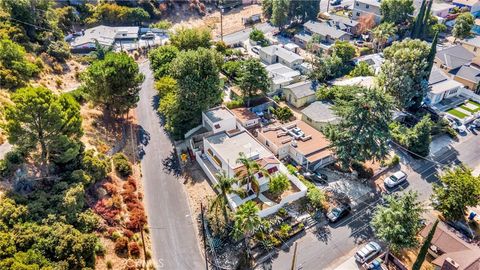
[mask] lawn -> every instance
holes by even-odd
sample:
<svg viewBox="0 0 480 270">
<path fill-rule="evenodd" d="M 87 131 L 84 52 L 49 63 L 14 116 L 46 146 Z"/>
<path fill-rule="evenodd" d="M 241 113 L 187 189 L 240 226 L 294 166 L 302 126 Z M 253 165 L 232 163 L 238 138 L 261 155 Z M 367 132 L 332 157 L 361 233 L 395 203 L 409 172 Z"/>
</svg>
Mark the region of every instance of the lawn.
<svg viewBox="0 0 480 270">
<path fill-rule="evenodd" d="M 460 119 L 462 119 L 468 116 L 468 115 L 455 109 L 451 109 L 446 112 L 448 113 L 459 118 Z"/>
<path fill-rule="evenodd" d="M 480 108 L 474 109 L 472 109 L 466 106 L 466 105 L 462 105 L 459 107 L 467 111 L 468 111 L 473 114 L 474 113 L 475 113 L 480 110 Z"/>
<path fill-rule="evenodd" d="M 480 103 L 474 102 L 476 101 L 468 100 L 467 103 L 471 103 L 471 104 L 475 105 L 480 108 Z"/>
</svg>

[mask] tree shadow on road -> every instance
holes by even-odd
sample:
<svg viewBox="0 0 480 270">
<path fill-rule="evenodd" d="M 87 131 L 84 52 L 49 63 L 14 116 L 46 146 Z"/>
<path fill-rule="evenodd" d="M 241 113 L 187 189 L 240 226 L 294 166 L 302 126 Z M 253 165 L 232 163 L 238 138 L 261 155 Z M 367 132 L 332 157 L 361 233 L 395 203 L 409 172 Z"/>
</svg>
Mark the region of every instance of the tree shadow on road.
<svg viewBox="0 0 480 270">
<path fill-rule="evenodd" d="M 180 163 L 177 156 L 176 151 L 172 150 L 174 151 L 171 151 L 169 156 L 166 158 L 162 160 L 163 170 L 165 173 L 172 174 L 177 177 L 181 175 L 181 168 Z"/>
<path fill-rule="evenodd" d="M 351 229 L 350 238 L 352 238 L 356 244 L 360 244 L 372 238 L 373 236 L 373 232 L 370 225 L 371 220 L 373 215 L 375 211 L 375 207 L 371 206 L 361 210 L 353 216 L 352 220 L 349 221 L 346 225 Z"/>
<path fill-rule="evenodd" d="M 141 126 L 137 126 L 136 128 L 137 132 L 137 151 L 138 159 L 141 160 L 142 160 L 145 154 L 145 152 L 144 147 L 147 146 L 151 138 L 150 133 L 147 131 Z"/>
<path fill-rule="evenodd" d="M 316 228 L 315 235 L 318 240 L 325 243 L 326 244 L 328 244 L 328 241 L 332 239 L 330 228 L 325 224 L 321 225 L 316 225 Z"/>
<path fill-rule="evenodd" d="M 461 161 L 459 159 L 459 152 L 453 147 L 449 146 L 448 148 L 444 146 L 444 149 L 438 151 L 433 158 L 430 156 L 426 159 L 410 154 L 403 150 L 395 147 L 395 152 L 400 156 L 402 161 L 407 163 L 410 168 L 421 176 L 422 180 L 426 181 L 428 183 L 434 183 L 438 182 L 438 170 L 445 166 L 461 165 Z M 435 162 L 430 161 L 433 159 Z"/>
</svg>

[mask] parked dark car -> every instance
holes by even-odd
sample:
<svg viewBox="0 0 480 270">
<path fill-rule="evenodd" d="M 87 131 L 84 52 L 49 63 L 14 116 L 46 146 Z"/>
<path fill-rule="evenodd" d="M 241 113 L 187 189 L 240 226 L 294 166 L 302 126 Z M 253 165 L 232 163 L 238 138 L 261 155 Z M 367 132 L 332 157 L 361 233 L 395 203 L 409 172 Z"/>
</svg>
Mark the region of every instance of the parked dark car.
<svg viewBox="0 0 480 270">
<path fill-rule="evenodd" d="M 322 184 L 324 184 L 327 182 L 328 178 L 325 174 L 319 173 L 306 172 L 302 174 L 305 178 L 306 179 L 310 181 Z"/>
<path fill-rule="evenodd" d="M 351 210 L 351 209 L 350 205 L 346 204 L 341 204 L 343 205 L 340 205 L 331 209 L 326 215 L 329 221 L 333 223 L 337 222 L 339 220 L 343 217 L 347 215 L 348 215 Z"/>
</svg>

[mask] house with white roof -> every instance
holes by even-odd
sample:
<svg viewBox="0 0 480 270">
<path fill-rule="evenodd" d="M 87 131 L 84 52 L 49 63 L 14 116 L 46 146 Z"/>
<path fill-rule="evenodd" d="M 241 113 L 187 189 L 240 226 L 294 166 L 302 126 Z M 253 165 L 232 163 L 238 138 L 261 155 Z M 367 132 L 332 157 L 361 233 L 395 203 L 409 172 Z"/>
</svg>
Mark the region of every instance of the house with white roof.
<svg viewBox="0 0 480 270">
<path fill-rule="evenodd" d="M 430 89 L 427 95 L 430 105 L 434 105 L 440 102 L 445 99 L 450 98 L 457 96 L 461 93 L 460 89 L 463 88 L 463 84 L 457 81 L 450 79 L 449 77 L 436 67 L 434 66 L 430 75 L 429 80 L 429 85 Z"/>
<path fill-rule="evenodd" d="M 259 216 L 263 217 L 274 213 L 285 205 L 301 198 L 306 195 L 307 188 L 298 178 L 288 172 L 288 170 L 275 156 L 240 124 L 235 115 L 238 114 L 242 116 L 240 120 L 245 124 L 244 116 L 248 113 L 240 110 L 234 113 L 227 108 L 222 106 L 213 108 L 202 113 L 202 127 L 210 132 L 204 133 L 201 143 L 197 145 L 191 143 L 197 162 L 214 185 L 218 183 L 217 177 L 219 173 L 224 173 L 230 177 L 235 177 L 242 181 L 246 175 L 246 170 L 243 164 L 237 161 L 241 155 L 245 155 L 249 159 L 258 163 L 268 174 L 259 171 L 254 174 L 258 186 L 251 182 L 244 183 L 240 182 L 235 184 L 235 188 L 240 188 L 246 190 L 246 196 L 241 196 L 233 193 L 227 195 L 229 207 L 235 211 L 238 206 L 248 201 L 254 200 L 257 204 L 261 204 L 260 209 Z M 280 174 L 284 174 L 289 180 L 291 184 L 289 190 L 277 198 L 271 198 L 267 191 L 269 190 L 270 177 Z M 254 120 L 254 117 L 248 117 L 248 120 Z"/>
<path fill-rule="evenodd" d="M 452 3 L 454 5 L 460 8 L 466 7 L 475 17 L 480 11 L 480 0 L 453 0 Z"/>
<path fill-rule="evenodd" d="M 85 53 L 95 50 L 95 40 L 102 46 L 107 47 L 113 46 L 116 42 L 129 41 L 133 41 L 138 40 L 139 36 L 140 28 L 138 27 L 114 27 L 101 25 L 91 28 L 87 29 L 83 31 L 81 36 L 76 37 L 72 40 L 70 44 L 72 52 Z"/>
<path fill-rule="evenodd" d="M 267 47 L 263 47 L 259 50 L 259 54 L 261 61 L 268 65 L 279 63 L 284 65 L 292 69 L 295 69 L 302 64 L 304 60 L 303 57 L 278 45 L 272 45 Z"/>
</svg>

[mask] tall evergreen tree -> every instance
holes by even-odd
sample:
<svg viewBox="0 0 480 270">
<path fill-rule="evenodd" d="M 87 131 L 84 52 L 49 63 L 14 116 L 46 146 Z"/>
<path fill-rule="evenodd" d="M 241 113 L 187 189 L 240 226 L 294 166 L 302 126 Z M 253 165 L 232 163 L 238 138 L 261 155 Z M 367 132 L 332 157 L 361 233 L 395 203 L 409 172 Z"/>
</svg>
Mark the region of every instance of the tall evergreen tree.
<svg viewBox="0 0 480 270">
<path fill-rule="evenodd" d="M 425 13 L 422 19 L 422 23 L 420 29 L 420 33 L 418 38 L 423 39 L 421 40 L 425 39 L 425 37 L 427 30 L 428 24 L 431 14 L 431 10 L 433 2 L 433 0 L 429 0 L 431 1 L 428 1 L 428 5 Z"/>
<path fill-rule="evenodd" d="M 413 26 L 411 34 L 411 38 L 414 39 L 418 38 L 421 30 L 422 25 L 425 12 L 426 8 L 426 0 L 423 0 L 421 6 L 419 13 L 418 13 Z"/>
<path fill-rule="evenodd" d="M 423 263 L 426 257 L 426 255 L 431 244 L 431 242 L 435 233 L 439 220 L 437 219 L 430 230 L 420 250 L 416 260 L 412 268 L 412 270 L 420 270 Z"/>
<path fill-rule="evenodd" d="M 436 32 L 433 39 L 428 57 L 427 58 L 428 65 L 427 70 L 427 75 L 426 80 L 427 78 L 427 81 L 430 76 L 433 66 L 436 53 L 436 48 L 438 41 L 438 32 Z"/>
<path fill-rule="evenodd" d="M 271 20 L 273 24 L 283 30 L 284 26 L 288 24 L 289 22 L 289 11 L 290 1 L 288 0 L 273 0 L 272 9 L 272 15 Z"/>
</svg>

